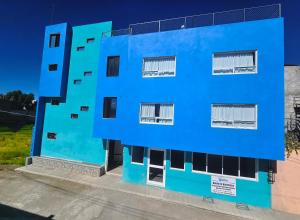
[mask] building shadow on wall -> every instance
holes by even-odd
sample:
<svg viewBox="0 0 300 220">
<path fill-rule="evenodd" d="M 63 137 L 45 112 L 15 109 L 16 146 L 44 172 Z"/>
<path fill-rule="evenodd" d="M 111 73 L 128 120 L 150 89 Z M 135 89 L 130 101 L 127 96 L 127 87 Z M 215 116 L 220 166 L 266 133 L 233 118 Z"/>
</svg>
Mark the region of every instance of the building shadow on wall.
<svg viewBox="0 0 300 220">
<path fill-rule="evenodd" d="M 6 205 L 0 203 L 0 219 L 30 219 L 34 220 L 47 219 L 54 219 L 54 215 L 51 215 L 47 217 L 42 216 L 35 214 L 19 209 Z"/>
</svg>

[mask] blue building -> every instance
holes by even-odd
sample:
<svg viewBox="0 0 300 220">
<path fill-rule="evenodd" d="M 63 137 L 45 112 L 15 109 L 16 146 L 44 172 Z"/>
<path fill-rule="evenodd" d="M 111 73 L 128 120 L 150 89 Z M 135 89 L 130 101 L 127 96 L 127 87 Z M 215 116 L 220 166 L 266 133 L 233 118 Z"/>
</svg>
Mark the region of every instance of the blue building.
<svg viewBox="0 0 300 220">
<path fill-rule="evenodd" d="M 263 207 L 271 207 L 274 162 L 284 159 L 284 28 L 283 20 L 280 16 L 280 6 L 270 6 L 279 12 L 255 19 L 253 9 L 244 9 L 242 19 L 223 22 L 218 14 L 191 17 L 131 25 L 129 29 L 118 31 L 112 31 L 112 23 L 108 22 L 74 27 L 64 24 L 53 25 L 46 28 L 36 125 L 34 129 L 31 155 L 47 158 L 55 158 L 85 164 L 92 164 L 104 168 L 106 172 L 115 172 L 121 174 L 124 181 L 135 184 L 151 185 L 175 191 Z"/>
</svg>

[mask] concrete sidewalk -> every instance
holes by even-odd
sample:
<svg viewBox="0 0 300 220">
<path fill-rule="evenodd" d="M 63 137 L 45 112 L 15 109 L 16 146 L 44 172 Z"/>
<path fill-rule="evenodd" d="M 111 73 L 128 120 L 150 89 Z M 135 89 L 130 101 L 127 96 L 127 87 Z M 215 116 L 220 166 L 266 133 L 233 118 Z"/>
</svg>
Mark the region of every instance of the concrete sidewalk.
<svg viewBox="0 0 300 220">
<path fill-rule="evenodd" d="M 52 169 L 33 166 L 29 165 L 21 168 L 17 168 L 16 171 L 21 172 L 51 177 L 83 184 L 99 188 L 122 192 L 159 200 L 166 201 L 170 203 L 185 205 L 213 211 L 245 218 L 254 219 L 282 219 L 286 220 L 293 219 L 300 219 L 300 216 L 288 214 L 270 209 L 266 209 L 249 206 L 249 210 L 245 210 L 237 208 L 235 203 L 231 203 L 224 201 L 214 199 L 213 203 L 202 200 L 204 198 L 170 191 L 160 188 L 123 183 L 121 177 L 113 175 L 105 175 L 101 177 L 93 177 L 75 174 L 63 169 Z"/>
</svg>

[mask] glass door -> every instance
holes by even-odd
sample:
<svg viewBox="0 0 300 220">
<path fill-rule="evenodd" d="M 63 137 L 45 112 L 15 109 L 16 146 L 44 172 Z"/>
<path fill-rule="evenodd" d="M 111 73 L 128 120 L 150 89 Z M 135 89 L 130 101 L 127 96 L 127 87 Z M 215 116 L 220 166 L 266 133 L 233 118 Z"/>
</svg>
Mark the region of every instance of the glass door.
<svg viewBox="0 0 300 220">
<path fill-rule="evenodd" d="M 148 162 L 147 179 L 147 183 L 151 185 L 154 185 L 164 187 L 165 185 L 165 159 L 166 155 L 165 150 L 155 149 L 150 149 L 149 147 L 148 153 L 149 157 L 148 158 Z"/>
</svg>

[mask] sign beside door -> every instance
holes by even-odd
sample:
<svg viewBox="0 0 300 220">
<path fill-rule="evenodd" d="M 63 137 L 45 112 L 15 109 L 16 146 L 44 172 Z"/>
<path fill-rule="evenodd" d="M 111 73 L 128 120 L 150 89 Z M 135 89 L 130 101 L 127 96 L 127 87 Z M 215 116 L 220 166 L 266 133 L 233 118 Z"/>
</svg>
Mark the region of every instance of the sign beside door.
<svg viewBox="0 0 300 220">
<path fill-rule="evenodd" d="M 236 179 L 234 178 L 218 176 L 211 176 L 211 192 L 213 193 L 227 195 L 232 196 L 236 196 Z"/>
</svg>

